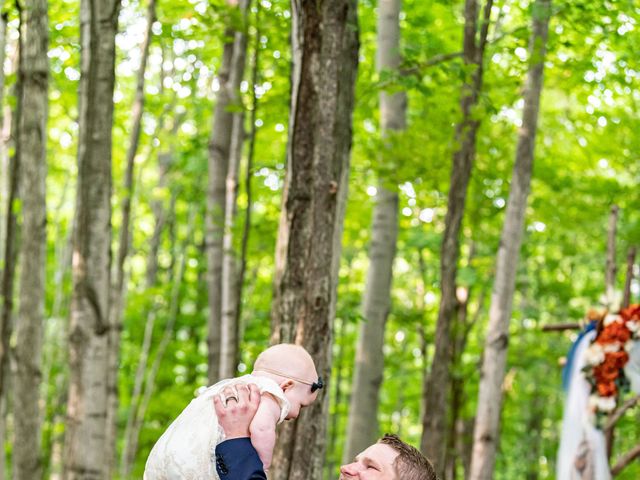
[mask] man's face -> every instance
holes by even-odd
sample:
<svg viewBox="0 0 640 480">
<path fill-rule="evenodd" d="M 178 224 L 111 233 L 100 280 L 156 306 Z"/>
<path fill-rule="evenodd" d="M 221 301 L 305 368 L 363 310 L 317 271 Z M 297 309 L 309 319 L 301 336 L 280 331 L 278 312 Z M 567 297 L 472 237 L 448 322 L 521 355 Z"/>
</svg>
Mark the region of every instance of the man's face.
<svg viewBox="0 0 640 480">
<path fill-rule="evenodd" d="M 363 480 L 398 480 L 396 474 L 393 464 L 398 454 L 393 448 L 386 444 L 376 443 L 368 448 L 357 456 L 352 464 L 345 465 L 340 468 L 340 480 L 350 480 L 354 479 Z"/>
</svg>

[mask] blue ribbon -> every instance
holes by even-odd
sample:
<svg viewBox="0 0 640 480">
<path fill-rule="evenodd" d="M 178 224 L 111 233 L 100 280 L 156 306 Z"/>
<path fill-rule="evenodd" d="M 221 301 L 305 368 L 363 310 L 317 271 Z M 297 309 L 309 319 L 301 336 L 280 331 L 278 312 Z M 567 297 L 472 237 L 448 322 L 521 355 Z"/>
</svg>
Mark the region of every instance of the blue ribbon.
<svg viewBox="0 0 640 480">
<path fill-rule="evenodd" d="M 596 328 L 597 322 L 592 320 L 583 330 L 572 345 L 567 356 L 567 361 L 563 369 L 562 376 L 562 385 L 565 392 L 568 390 L 571 378 L 571 373 L 573 364 L 575 360 L 575 352 L 578 345 L 584 336 L 588 333 Z"/>
</svg>

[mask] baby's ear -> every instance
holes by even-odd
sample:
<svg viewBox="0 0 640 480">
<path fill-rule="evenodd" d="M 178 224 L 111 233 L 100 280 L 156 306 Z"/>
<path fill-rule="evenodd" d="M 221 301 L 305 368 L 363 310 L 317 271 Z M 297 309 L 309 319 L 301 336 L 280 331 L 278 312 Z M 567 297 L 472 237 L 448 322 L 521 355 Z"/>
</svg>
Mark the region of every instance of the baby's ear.
<svg viewBox="0 0 640 480">
<path fill-rule="evenodd" d="M 294 381 L 290 379 L 289 379 L 282 381 L 280 384 L 280 388 L 284 391 L 286 391 L 293 387 L 294 383 Z"/>
</svg>

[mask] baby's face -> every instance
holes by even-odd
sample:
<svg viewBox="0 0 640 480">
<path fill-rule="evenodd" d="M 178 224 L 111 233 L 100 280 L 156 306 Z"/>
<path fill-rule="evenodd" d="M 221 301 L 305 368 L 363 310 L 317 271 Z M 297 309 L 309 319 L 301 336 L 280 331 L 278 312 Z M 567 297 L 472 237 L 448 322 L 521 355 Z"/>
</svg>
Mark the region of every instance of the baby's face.
<svg viewBox="0 0 640 480">
<path fill-rule="evenodd" d="M 311 392 L 311 386 L 294 380 L 294 384 L 289 388 L 284 390 L 284 394 L 290 404 L 290 411 L 285 419 L 288 420 L 294 419 L 299 416 L 301 408 L 311 405 L 316 399 L 319 391 Z"/>
</svg>

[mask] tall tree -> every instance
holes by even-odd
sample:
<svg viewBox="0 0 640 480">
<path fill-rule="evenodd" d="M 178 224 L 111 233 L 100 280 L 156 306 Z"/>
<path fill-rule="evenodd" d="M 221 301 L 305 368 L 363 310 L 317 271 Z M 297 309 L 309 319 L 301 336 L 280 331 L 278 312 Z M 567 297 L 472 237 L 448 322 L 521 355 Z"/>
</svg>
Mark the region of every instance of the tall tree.
<svg viewBox="0 0 640 480">
<path fill-rule="evenodd" d="M 22 112 L 19 139 L 21 143 L 22 241 L 19 298 L 19 314 L 17 323 L 15 352 L 16 370 L 14 396 L 14 415 L 13 480 L 31 480 L 41 477 L 41 423 L 42 417 L 39 406 L 40 398 L 38 394 L 42 378 L 41 363 L 44 323 L 46 244 L 46 201 L 45 197 L 47 120 L 48 102 L 48 20 L 46 0 L 27 0 L 24 4 L 24 31 L 21 37 L 23 57 L 21 64 L 23 87 Z"/>
<path fill-rule="evenodd" d="M 110 327 L 109 340 L 109 347 L 107 425 L 107 450 L 105 454 L 108 460 L 107 478 L 112 478 L 111 472 L 115 461 L 115 451 L 117 436 L 117 425 L 119 398 L 118 378 L 120 354 L 120 340 L 122 328 L 122 319 L 126 286 L 125 281 L 124 266 L 128 253 L 130 238 L 130 228 L 133 192 L 134 188 L 134 175 L 135 159 L 138 149 L 142 125 L 142 120 L 144 108 L 144 97 L 145 75 L 153 32 L 152 27 L 156 19 L 156 0 L 149 0 L 147 11 L 147 22 L 144 40 L 141 46 L 142 53 L 140 65 L 137 75 L 137 81 L 132 110 L 132 124 L 130 138 L 126 156 L 126 165 L 123 194 L 121 209 L 121 221 L 118 246 L 113 280 L 110 293 L 109 323 Z"/>
<path fill-rule="evenodd" d="M 530 189 L 538 117 L 551 6 L 551 0 L 536 0 L 532 7 L 533 24 L 529 48 L 530 52 L 530 66 L 525 87 L 522 126 L 519 130 L 516 157 L 504 224 L 497 256 L 496 270 L 489 314 L 489 323 L 486 337 L 475 427 L 470 479 L 475 480 L 488 480 L 494 477 L 495 457 L 499 439 L 499 424 L 502 401 L 502 386 L 505 373 L 510 321 L 517 268 L 528 196 Z"/>
<path fill-rule="evenodd" d="M 239 88 L 245 71 L 247 43 L 247 13 L 250 4 L 249 0 L 240 0 L 239 8 L 243 23 L 243 27 L 235 33 L 230 77 L 231 91 L 231 103 L 235 105 L 232 121 L 232 131 L 230 144 L 226 182 L 222 269 L 221 294 L 221 313 L 220 378 L 228 378 L 235 376 L 238 360 L 238 321 L 237 317 L 238 299 L 237 257 L 234 247 L 234 227 L 236 216 L 237 189 L 239 169 L 245 136 L 244 127 L 244 110 L 239 93 Z"/>
<path fill-rule="evenodd" d="M 446 445 L 447 406 L 446 397 L 449 390 L 451 361 L 449 357 L 451 338 L 451 327 L 457 303 L 456 292 L 456 280 L 459 255 L 459 234 L 464 213 L 468 186 L 475 156 L 477 132 L 480 120 L 473 112 L 480 95 L 484 70 L 483 61 L 493 1 L 487 0 L 478 34 L 478 0 L 466 0 L 464 15 L 463 59 L 465 67 L 471 72 L 463 85 L 460 104 L 463 119 L 456 125 L 455 136 L 457 146 L 453 158 L 444 233 L 441 247 L 440 266 L 440 287 L 441 293 L 435 340 L 435 352 L 429 375 L 425 377 L 424 389 L 425 393 L 425 404 L 421 445 L 422 451 L 434 461 L 438 475 L 444 476 Z"/>
<path fill-rule="evenodd" d="M 105 455 L 109 450 L 106 433 L 107 423 L 107 383 L 109 363 L 109 317 L 111 222 L 113 96 L 115 77 L 115 40 L 120 0 L 82 0 L 80 7 L 81 71 L 79 102 L 78 179 L 73 240 L 73 288 L 69 332 L 70 379 L 65 437 L 64 478 L 68 480 L 105 478 L 109 462 Z"/>
<path fill-rule="evenodd" d="M 274 300 L 272 306 L 272 342 L 294 342 L 305 347 L 313 357 L 320 372 L 326 380 L 331 370 L 331 338 L 342 227 L 348 175 L 352 130 L 351 118 L 354 102 L 354 84 L 357 70 L 358 44 L 357 2 L 353 0 L 326 0 L 318 2 L 292 2 L 292 41 L 293 63 L 287 166 L 276 252 L 276 270 L 274 280 Z M 321 479 L 325 447 L 325 437 L 329 395 L 322 393 L 313 405 L 305 409 L 298 420 L 284 429 L 274 455 L 274 479 Z"/>
<path fill-rule="evenodd" d="M 236 97 L 234 92 L 240 87 L 232 85 L 231 79 L 233 67 L 235 38 L 238 20 L 239 7 L 238 0 L 226 0 L 228 11 L 227 27 L 224 34 L 225 40 L 221 65 L 217 77 L 218 89 L 209 144 L 209 159 L 208 164 L 209 174 L 207 194 L 206 233 L 207 275 L 209 306 L 208 333 L 207 341 L 208 347 L 208 378 L 210 384 L 215 383 L 220 377 L 221 322 L 222 308 L 222 278 L 223 244 L 226 198 L 226 179 L 229 166 L 229 159 L 233 127 L 232 101 Z M 242 74 L 236 80 L 241 81 Z"/>
<path fill-rule="evenodd" d="M 377 417 L 379 390 L 383 378 L 384 358 L 383 350 L 385 326 L 390 307 L 392 268 L 395 255 L 398 224 L 398 194 L 389 182 L 381 179 L 378 183 L 375 201 L 369 256 L 369 267 L 362 307 L 364 317 L 360 325 L 354 372 L 353 391 L 358 393 L 351 396 L 348 420 L 347 440 L 343 455 L 343 463 L 349 463 L 359 453 L 375 442 L 379 434 Z M 378 71 L 395 70 L 400 66 L 400 20 L 401 0 L 380 0 L 378 8 L 377 35 L 378 39 L 377 66 Z M 390 93 L 381 90 L 379 97 L 382 138 L 405 129 L 406 94 L 402 92 Z M 390 145 L 383 149 L 381 163 L 393 163 L 393 153 Z"/>
<path fill-rule="evenodd" d="M 5 230 L 1 292 L 0 325 L 0 415 L 0 434 L 4 446 L 5 426 L 5 413 L 7 409 L 10 371 L 10 341 L 13 329 L 14 286 L 19 240 L 19 226 L 17 220 L 21 168 L 20 153 L 19 128 L 22 111 L 22 75 L 23 71 L 20 65 L 22 59 L 21 42 L 18 38 L 16 66 L 17 78 L 13 88 L 13 93 L 16 99 L 15 107 L 10 118 L 5 119 L 10 123 L 10 131 L 9 142 L 13 147 L 13 153 L 9 159 L 9 171 L 7 205 L 5 221 Z M 22 18 L 20 4 L 17 4 L 19 16 L 18 32 L 21 32 Z M 4 478 L 4 452 L 1 452 L 3 469 L 0 473 L 0 478 Z"/>
<path fill-rule="evenodd" d="M 0 11 L 0 65 L 4 66 L 0 69 L 0 129 L 3 129 L 4 125 L 4 101 L 5 97 L 4 92 L 6 79 L 5 74 L 4 67 L 6 55 L 7 43 L 7 26 L 9 22 L 9 16 L 7 11 Z M 0 140 L 0 176 L 4 176 L 4 172 L 7 166 L 6 161 L 6 155 L 4 142 Z M 0 225 L 0 246 L 4 245 L 4 225 Z M 5 187 L 3 184 L 0 190 L 0 203 L 4 202 L 5 198 Z"/>
</svg>

